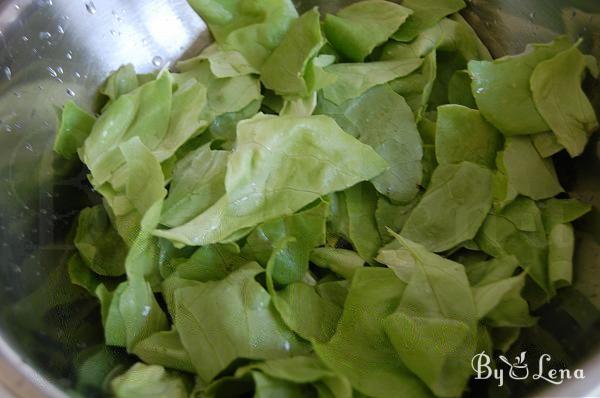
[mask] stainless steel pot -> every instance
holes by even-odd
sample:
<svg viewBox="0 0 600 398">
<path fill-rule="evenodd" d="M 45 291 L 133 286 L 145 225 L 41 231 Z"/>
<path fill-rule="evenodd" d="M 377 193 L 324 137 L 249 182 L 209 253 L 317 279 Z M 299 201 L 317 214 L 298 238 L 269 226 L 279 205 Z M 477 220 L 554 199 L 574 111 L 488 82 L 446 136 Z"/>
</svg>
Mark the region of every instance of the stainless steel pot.
<svg viewBox="0 0 600 398">
<path fill-rule="evenodd" d="M 87 397 L 98 395 L 115 364 L 126 364 L 132 359 L 118 351 L 101 347 L 102 332 L 97 304 L 69 284 L 64 259 L 70 248 L 68 235 L 71 223 L 78 210 L 98 199 L 84 186 L 85 174 L 79 167 L 56 160 L 51 151 L 56 122 L 55 109 L 71 98 L 91 109 L 94 105 L 96 89 L 110 72 L 124 63 L 133 63 L 140 72 L 150 71 L 194 52 L 211 41 L 206 27 L 183 0 L 0 0 L 0 379 L 20 380 L 29 398 L 41 390 L 41 396 L 62 397 L 67 392 Z M 583 367 L 587 378 L 542 390 L 541 395 L 563 397 L 600 396 L 599 308 L 600 299 L 600 143 L 596 137 L 583 157 L 573 160 L 560 158 L 558 166 L 563 181 L 571 194 L 595 206 L 593 212 L 577 224 L 578 243 L 575 287 L 566 290 L 550 305 L 540 310 L 540 327 L 526 332 L 521 347 L 528 348 L 546 339 L 563 361 L 574 367 Z M 584 37 L 584 49 L 600 58 L 600 0 L 471 0 L 464 15 L 496 56 L 523 51 L 525 43 L 545 41 L 560 33 L 566 33 L 573 38 Z M 323 11 L 332 11 L 351 1 L 329 0 L 298 0 L 298 7 L 305 9 L 318 4 Z M 600 90 L 591 82 L 588 89 L 596 105 L 600 105 Z M 534 386 L 527 386 L 513 394 L 530 394 Z"/>
</svg>

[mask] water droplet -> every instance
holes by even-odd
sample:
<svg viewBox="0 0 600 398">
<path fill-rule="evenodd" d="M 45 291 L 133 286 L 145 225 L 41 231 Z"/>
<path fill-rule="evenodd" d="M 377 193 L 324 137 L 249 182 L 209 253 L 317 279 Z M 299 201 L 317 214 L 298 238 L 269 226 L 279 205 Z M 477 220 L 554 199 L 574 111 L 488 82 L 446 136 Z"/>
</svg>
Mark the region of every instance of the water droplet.
<svg viewBox="0 0 600 398">
<path fill-rule="evenodd" d="M 33 148 L 32 145 L 28 143 L 29 144 L 25 144 L 25 149 L 31 152 L 33 152 Z"/>
<path fill-rule="evenodd" d="M 64 74 L 64 71 L 62 67 L 60 66 L 59 65 L 56 69 L 56 72 L 59 74 Z"/>
<path fill-rule="evenodd" d="M 78 342 L 76 345 L 78 346 L 76 347 L 82 350 L 86 348 L 87 346 L 88 348 L 88 344 L 84 342 Z"/>
<path fill-rule="evenodd" d="M 152 60 L 152 64 L 157 67 L 160 67 L 162 65 L 163 61 L 162 57 L 158 56 L 155 56 Z"/>
<path fill-rule="evenodd" d="M 20 10 L 20 6 L 17 4 L 15 4 L 14 7 L 16 10 Z"/>
<path fill-rule="evenodd" d="M 114 16 L 117 21 L 118 22 L 122 22 L 122 20 L 123 20 L 121 16 L 119 16 L 118 12 L 115 10 L 113 10 L 112 12 L 113 18 Z"/>
<path fill-rule="evenodd" d="M 536 15 L 535 12 L 531 12 L 529 15 L 529 20 L 532 21 L 534 20 Z"/>
<path fill-rule="evenodd" d="M 72 51 L 71 52 L 70 50 L 66 52 L 66 57 L 68 60 L 72 60 L 73 56 Z"/>
<path fill-rule="evenodd" d="M 147 305 L 145 306 L 144 307 L 142 312 L 142 316 L 146 317 L 150 314 L 151 308 L 151 307 Z"/>
<path fill-rule="evenodd" d="M 49 66 L 48 65 L 47 70 L 49 73 L 51 77 L 56 78 L 58 77 L 58 73 L 51 67 Z"/>
<path fill-rule="evenodd" d="M 57 26 L 57 31 L 59 34 L 63 34 L 65 33 L 64 28 L 60 25 Z"/>
<path fill-rule="evenodd" d="M 85 4 L 85 5 L 87 12 L 93 15 L 95 14 L 97 10 L 95 4 L 91 1 L 86 3 Z"/>
<path fill-rule="evenodd" d="M 7 80 L 11 80 L 12 78 L 12 72 L 10 68 L 11 67 L 5 66 L 3 69 L 3 71 L 4 75 Z"/>
<path fill-rule="evenodd" d="M 74 91 L 69 88 L 67 88 L 66 91 L 69 96 L 73 97 L 77 94 Z"/>
<path fill-rule="evenodd" d="M 79 78 L 77 79 L 81 78 L 81 76 L 79 72 L 74 72 L 74 77 Z"/>
<path fill-rule="evenodd" d="M 288 352 L 291 351 L 291 346 L 290 342 L 286 340 L 283 345 L 283 349 Z"/>
<path fill-rule="evenodd" d="M 22 36 L 22 38 L 21 38 L 23 42 L 27 42 L 29 41 L 29 37 L 27 36 Z"/>
<path fill-rule="evenodd" d="M 44 31 L 45 32 L 40 32 L 39 35 L 40 40 L 49 40 L 52 36 L 50 32 Z"/>
<path fill-rule="evenodd" d="M 482 87 L 480 87 L 476 89 L 476 93 L 479 94 L 483 93 L 486 90 Z"/>
<path fill-rule="evenodd" d="M 21 93 L 20 91 L 15 91 L 14 90 L 13 95 L 15 95 L 16 98 L 20 98 L 22 94 Z"/>
<path fill-rule="evenodd" d="M 110 33 L 112 36 L 116 36 L 117 34 L 118 33 L 114 30 L 112 29 L 111 28 Z"/>
</svg>

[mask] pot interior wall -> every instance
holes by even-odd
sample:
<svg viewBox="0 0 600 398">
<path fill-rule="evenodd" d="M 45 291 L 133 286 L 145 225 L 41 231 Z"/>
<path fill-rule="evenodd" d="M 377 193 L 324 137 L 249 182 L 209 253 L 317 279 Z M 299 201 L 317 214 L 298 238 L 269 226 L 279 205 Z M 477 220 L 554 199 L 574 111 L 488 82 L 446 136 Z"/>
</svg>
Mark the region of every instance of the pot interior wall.
<svg viewBox="0 0 600 398">
<path fill-rule="evenodd" d="M 64 0 L 5 0 L 0 3 L 0 335 L 24 361 L 64 390 L 77 389 L 90 397 L 102 387 L 98 382 L 117 363 L 130 361 L 126 354 L 102 346 L 102 329 L 97 303 L 79 289 L 69 285 L 66 261 L 72 248 L 69 237 L 74 219 L 80 209 L 99 200 L 86 183 L 86 172 L 78 164 L 57 159 L 51 151 L 56 123 L 56 108 L 71 98 L 91 110 L 97 105 L 96 90 L 110 72 L 125 63 L 133 63 L 141 73 L 165 66 L 165 62 L 183 57 L 206 45 L 210 39 L 205 26 L 183 0 L 158 0 L 150 2 L 110 0 L 91 2 Z M 540 326 L 525 332 L 518 348 L 535 350 L 535 343 L 543 342 L 554 349 L 554 357 L 572 366 L 587 360 L 588 379 L 599 380 L 600 362 L 588 361 L 598 352 L 600 292 L 600 144 L 596 134 L 585 154 L 578 159 L 560 158 L 557 164 L 561 180 L 571 195 L 594 205 L 594 211 L 577 224 L 576 282 L 574 287 L 566 289 L 549 305 L 540 310 Z M 573 38 L 584 37 L 583 48 L 600 59 L 600 0 L 471 0 L 463 14 L 496 56 L 521 52 L 526 43 L 547 41 L 564 32 Z M 323 12 L 332 11 L 353 1 L 300 0 L 298 6 L 303 10 L 318 4 Z M 588 81 L 587 88 L 600 111 L 600 91 L 596 82 Z M 531 386 L 523 384 L 518 393 L 521 397 Z M 485 387 L 476 385 L 475 395 Z"/>
</svg>

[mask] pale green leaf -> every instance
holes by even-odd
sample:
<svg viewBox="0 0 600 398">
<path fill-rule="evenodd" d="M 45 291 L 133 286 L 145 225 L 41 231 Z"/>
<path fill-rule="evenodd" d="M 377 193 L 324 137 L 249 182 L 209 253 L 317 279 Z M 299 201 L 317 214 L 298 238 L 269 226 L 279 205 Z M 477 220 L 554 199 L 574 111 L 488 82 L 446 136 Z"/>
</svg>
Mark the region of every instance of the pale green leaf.
<svg viewBox="0 0 600 398">
<path fill-rule="evenodd" d="M 84 145 L 80 150 L 80 156 L 91 172 L 94 184 L 100 186 L 110 179 L 113 172 L 123 165 L 124 160 L 119 148 L 121 144 L 133 138 L 138 138 L 148 149 L 154 149 L 160 144 L 167 134 L 170 117 L 172 97 L 172 80 L 169 72 L 163 71 L 157 80 L 152 81 L 117 99 L 105 110 L 94 125 L 90 134 Z"/>
<path fill-rule="evenodd" d="M 430 184 L 423 198 L 412 212 L 401 231 L 401 235 L 423 245 L 434 252 L 438 252 L 448 250 L 464 242 L 474 238 L 488 213 L 492 204 L 492 173 L 487 168 L 468 162 L 464 162 L 457 164 L 447 164 L 438 166 L 434 173 Z"/>
<path fill-rule="evenodd" d="M 308 270 L 310 253 L 312 249 L 325 244 L 326 220 L 328 209 L 328 204 L 322 202 L 308 210 L 261 224 L 247 237 L 244 249 L 244 254 L 255 259 L 260 263 L 266 266 L 273 253 L 275 246 L 283 239 L 289 239 L 288 243 L 275 258 L 271 275 L 276 283 L 283 285 L 301 281 Z"/>
<path fill-rule="evenodd" d="M 549 127 L 536 108 L 530 86 L 531 75 L 538 64 L 553 57 L 570 46 L 569 40 L 564 37 L 560 37 L 553 42 L 548 44 L 529 45 L 523 54 L 508 56 L 492 61 L 473 61 L 469 62 L 468 68 L 473 80 L 472 87 L 474 97 L 483 116 L 506 136 L 535 134 L 547 131 Z"/>
<path fill-rule="evenodd" d="M 396 235 L 401 247 L 395 257 L 386 254 L 381 260 L 386 260 L 403 279 L 408 279 L 407 285 L 395 312 L 384 320 L 384 325 L 386 333 L 400 357 L 409 369 L 419 376 L 437 396 L 457 396 L 462 393 L 472 373 L 471 361 L 476 349 L 477 317 L 476 308 L 464 267 L 430 252 L 422 246 Z"/>
<path fill-rule="evenodd" d="M 585 72 L 589 67 L 597 76 L 598 68 L 596 59 L 584 56 L 575 45 L 569 49 L 537 65 L 531 76 L 531 89 L 533 93 L 533 99 L 538 111 L 557 137 L 558 143 L 565 147 L 569 154 L 573 157 L 580 155 L 584 150 L 590 136 L 599 126 L 595 110 L 581 87 Z"/>
<path fill-rule="evenodd" d="M 355 251 L 324 247 L 322 248 L 317 248 L 312 251 L 310 257 L 310 261 L 316 265 L 330 270 L 346 279 L 350 280 L 356 270 L 364 266 L 365 262 Z"/>
<path fill-rule="evenodd" d="M 404 0 L 403 5 L 414 12 L 393 36 L 395 40 L 406 42 L 410 41 L 416 37 L 419 33 L 433 26 L 443 18 L 460 10 L 466 6 L 463 0 Z"/>
<path fill-rule="evenodd" d="M 167 372 L 162 366 L 152 365 L 148 365 L 141 363 L 137 363 L 129 369 L 126 373 L 116 378 L 110 383 L 116 398 L 130 398 L 136 396 L 147 398 L 188 398 L 188 392 L 184 381 L 180 376 Z"/>
<path fill-rule="evenodd" d="M 540 210 L 532 200 L 524 197 L 518 197 L 498 213 L 489 215 L 478 234 L 476 242 L 483 251 L 493 256 L 514 255 L 518 260 L 520 265 L 548 295 L 553 295 L 553 290 L 550 285 L 548 273 L 548 244 Z"/>
<path fill-rule="evenodd" d="M 217 43 L 226 51 L 237 51 L 245 57 L 253 68 L 258 69 L 280 42 L 292 23 L 298 15 L 293 3 L 289 0 L 189 0 L 190 5 L 206 22 Z"/>
<path fill-rule="evenodd" d="M 172 230 L 156 231 L 157 235 L 188 245 L 205 245 L 243 236 L 247 229 L 267 220 L 291 214 L 326 194 L 344 189 L 361 181 L 373 178 L 385 170 L 387 163 L 369 147 L 361 143 L 341 130 L 333 120 L 324 116 L 315 116 L 306 118 L 290 117 L 280 117 L 260 115 L 253 119 L 241 122 L 238 126 L 238 141 L 236 149 L 229 159 L 226 180 L 226 194 L 213 206 L 188 223 Z M 318 178 L 307 178 L 307 176 L 318 176 Z"/>
<path fill-rule="evenodd" d="M 211 150 L 209 145 L 204 145 L 188 154 L 178 162 L 174 170 L 168 196 L 165 201 L 161 218 L 161 223 L 170 227 L 181 225 L 189 221 L 212 205 L 225 194 L 225 176 L 227 168 L 227 163 L 230 153 L 226 151 Z"/>
<path fill-rule="evenodd" d="M 209 382 L 237 358 L 262 359 L 272 359 L 283 358 L 307 351 L 305 346 L 281 321 L 266 290 L 255 280 L 255 276 L 264 271 L 258 264 L 252 263 L 234 272 L 221 281 L 198 283 L 191 287 L 183 287 L 175 291 L 176 314 L 175 324 L 183 344 L 190 356 L 196 372 L 203 381 Z"/>
<path fill-rule="evenodd" d="M 173 328 L 169 331 L 163 331 L 155 333 L 137 343 L 133 349 L 133 353 L 146 363 L 163 366 L 171 369 L 175 369 L 191 373 L 194 373 L 194 369 L 188 354 L 182 345 L 177 329 Z"/>
<path fill-rule="evenodd" d="M 128 64 L 122 66 L 116 71 L 111 74 L 99 92 L 109 98 L 109 102 L 115 101 L 117 99 L 121 96 L 129 93 L 139 87 L 140 83 L 134 67 L 132 64 Z"/>
<path fill-rule="evenodd" d="M 549 270 L 549 275 L 550 281 L 558 288 L 571 285 L 573 280 L 573 258 L 575 250 L 575 234 L 573 228 L 570 224 L 557 224 L 549 230 L 548 240 L 549 250 L 548 254 Z"/>
<path fill-rule="evenodd" d="M 368 0 L 355 3 L 342 9 L 335 15 L 328 14 L 325 19 L 324 30 L 330 43 L 346 58 L 355 62 L 362 62 L 378 46 L 386 42 L 408 18 L 412 11 L 395 3 L 381 0 Z"/>
<path fill-rule="evenodd" d="M 98 275 L 109 276 L 119 276 L 125 273 L 124 265 L 127 254 L 128 248 L 123 240 L 114 229 L 111 224 L 107 214 L 102 206 L 98 205 L 90 208 L 83 209 L 79 215 L 77 226 L 77 230 L 74 242 L 86 266 Z"/>
<path fill-rule="evenodd" d="M 384 319 L 395 311 L 406 285 L 395 276 L 391 270 L 371 267 L 364 267 L 355 272 L 337 331 L 328 343 L 312 343 L 318 356 L 326 365 L 337 373 L 347 377 L 354 389 L 368 396 L 379 398 L 388 398 L 395 395 L 415 397 L 430 397 L 431 393 L 419 379 L 403 364 L 384 331 Z"/>
<path fill-rule="evenodd" d="M 83 146 L 84 142 L 90 134 L 96 120 L 95 117 L 89 114 L 79 107 L 72 101 L 67 101 L 63 107 L 59 119 L 59 125 L 53 148 L 54 151 L 66 159 L 72 159 L 76 157 L 79 148 Z"/>
<path fill-rule="evenodd" d="M 537 202 L 542 212 L 543 221 L 546 231 L 551 231 L 554 226 L 558 224 L 565 224 L 570 223 L 584 216 L 592 210 L 592 206 L 575 199 L 557 199 L 553 198 L 545 201 Z"/>
<path fill-rule="evenodd" d="M 508 184 L 518 193 L 529 197 L 536 200 L 545 199 L 552 197 L 564 191 L 558 179 L 554 166 L 551 159 L 543 159 L 536 150 L 530 138 L 528 137 L 508 137 L 506 142 L 502 157 L 502 165 L 508 179 Z"/>
<path fill-rule="evenodd" d="M 367 63 L 343 64 L 335 64 L 325 68 L 325 71 L 335 76 L 336 80 L 333 84 L 328 86 L 323 89 L 324 97 L 338 105 L 340 105 L 346 101 L 358 97 L 374 86 L 386 83 L 398 78 L 408 75 L 419 68 L 424 61 L 418 58 L 411 59 L 392 61 L 383 61 Z"/>
<path fill-rule="evenodd" d="M 322 36 L 318 10 L 315 8 L 303 14 L 300 18 L 293 22 L 291 27 L 284 37 L 281 43 L 266 60 L 261 69 L 261 79 L 266 88 L 273 90 L 278 95 L 294 97 L 308 97 L 314 89 L 307 82 L 306 75 L 310 61 L 317 56 L 319 51 L 326 41 Z"/>
<path fill-rule="evenodd" d="M 437 161 L 441 164 L 452 163 L 458 163 L 465 161 L 476 163 L 491 169 L 495 169 L 496 155 L 500 148 L 502 140 L 501 134 L 480 115 L 479 111 L 471 109 L 458 105 L 445 105 L 438 108 L 437 128 L 435 145 Z"/>
</svg>

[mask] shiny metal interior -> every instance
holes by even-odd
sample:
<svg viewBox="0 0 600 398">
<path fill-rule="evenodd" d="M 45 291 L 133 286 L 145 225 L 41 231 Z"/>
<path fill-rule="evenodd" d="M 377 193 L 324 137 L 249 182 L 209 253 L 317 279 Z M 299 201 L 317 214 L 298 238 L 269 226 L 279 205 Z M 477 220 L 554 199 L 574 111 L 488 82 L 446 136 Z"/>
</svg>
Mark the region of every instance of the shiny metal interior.
<svg viewBox="0 0 600 398">
<path fill-rule="evenodd" d="M 96 396 L 102 388 L 101 382 L 110 369 L 92 368 L 88 359 L 96 355 L 117 363 L 131 360 L 122 352 L 102 348 L 102 331 L 97 304 L 77 288 L 69 286 L 64 260 L 71 247 L 68 237 L 72 221 L 79 209 L 98 199 L 85 185 L 85 171 L 76 165 L 56 159 L 51 150 L 56 123 L 56 108 L 71 98 L 92 111 L 96 102 L 96 90 L 109 73 L 124 63 L 133 63 L 139 72 L 148 72 L 193 53 L 211 41 L 206 27 L 184 0 L 1 0 L 0 5 L 0 357 L 7 361 L 30 383 L 34 384 L 48 396 L 59 397 L 76 390 L 84 397 Z M 559 159 L 558 166 L 562 181 L 572 195 L 594 205 L 594 211 L 577 225 L 579 244 L 576 259 L 576 286 L 565 293 L 570 296 L 543 310 L 542 324 L 549 329 L 562 327 L 567 320 L 559 309 L 571 300 L 585 300 L 591 310 L 576 320 L 579 328 L 563 332 L 572 365 L 584 366 L 587 379 L 541 391 L 540 395 L 563 397 L 600 396 L 600 353 L 598 341 L 599 320 L 593 316 L 600 306 L 600 143 L 596 135 L 585 155 L 575 160 Z M 584 49 L 600 59 L 600 0 L 471 0 L 463 14 L 496 56 L 520 52 L 528 42 L 546 41 L 561 33 L 584 38 Z M 301 10 L 318 4 L 323 12 L 332 11 L 351 1 L 327 0 L 298 0 Z M 588 89 L 596 105 L 600 105 L 600 91 L 595 82 L 588 82 Z"/>
</svg>

